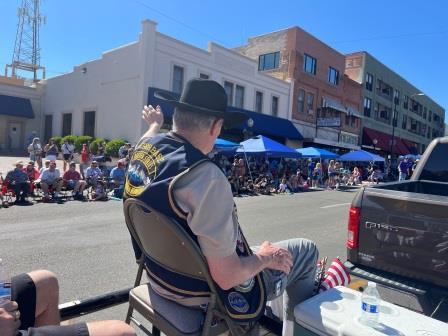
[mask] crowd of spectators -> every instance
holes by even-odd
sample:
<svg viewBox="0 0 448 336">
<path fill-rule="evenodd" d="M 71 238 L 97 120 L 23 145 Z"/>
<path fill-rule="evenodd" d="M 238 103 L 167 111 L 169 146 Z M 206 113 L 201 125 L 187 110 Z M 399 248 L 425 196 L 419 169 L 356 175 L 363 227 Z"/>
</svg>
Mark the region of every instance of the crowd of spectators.
<svg viewBox="0 0 448 336">
<path fill-rule="evenodd" d="M 67 192 L 72 199 L 83 201 L 95 201 L 106 200 L 110 197 L 122 199 L 124 186 L 127 163 L 126 159 L 120 159 L 112 170 L 103 170 L 98 167 L 98 162 L 92 161 L 86 171 L 85 178 L 82 177 L 75 162 L 70 162 L 66 171 L 62 173 L 58 167 L 56 161 L 45 160 L 44 165 L 40 170 L 36 169 L 34 161 L 29 161 L 25 168 L 23 161 L 17 161 L 14 168 L 8 172 L 4 178 L 0 176 L 0 198 L 3 206 L 9 206 L 8 201 L 5 199 L 7 195 L 14 197 L 16 205 L 25 205 L 32 204 L 31 200 L 35 200 L 39 199 L 43 202 L 62 202 L 62 191 L 67 199 Z M 87 196 L 85 192 L 87 189 Z"/>
<path fill-rule="evenodd" d="M 108 164 L 104 154 L 105 149 L 103 144 L 98 144 L 98 150 L 92 154 L 89 149 L 89 144 L 83 144 L 79 156 L 79 166 L 74 162 L 75 150 L 74 143 L 65 140 L 60 149 L 52 139 L 43 147 L 39 138 L 34 137 L 28 147 L 30 161 L 25 166 L 23 161 L 17 161 L 12 170 L 8 171 L 5 177 L 0 176 L 0 200 L 5 207 L 9 205 L 7 199 L 14 199 L 14 203 L 21 205 L 31 204 L 30 200 L 36 200 L 61 202 L 63 193 L 66 199 L 68 193 L 73 199 L 83 201 L 87 200 L 92 201 L 108 200 L 110 197 L 119 199 L 123 197 L 125 174 L 132 150 L 131 144 L 127 143 L 120 148 L 120 159 L 111 170 Z M 63 163 L 62 171 L 57 165 L 57 159 L 62 153 Z"/>
<path fill-rule="evenodd" d="M 133 148 L 129 142 L 119 148 L 119 160 L 116 167 L 109 171 L 104 164 L 104 146 L 100 143 L 96 152 L 91 154 L 88 144 L 83 144 L 79 156 L 79 171 L 74 161 L 75 145 L 69 141 L 64 141 L 60 150 L 55 142 L 51 140 L 42 148 L 39 138 L 35 137 L 28 147 L 30 161 L 24 169 L 22 162 L 17 163 L 15 169 L 8 172 L 3 184 L 15 193 L 17 204 L 28 203 L 26 197 L 36 195 L 36 190 L 41 190 L 43 194 L 42 200 L 46 202 L 52 199 L 59 200 L 61 190 L 72 191 L 74 200 L 85 200 L 85 190 L 89 190 L 89 200 L 97 201 L 107 199 L 109 191 L 113 190 L 113 197 L 122 198 L 124 189 L 125 173 Z M 237 156 L 231 157 L 218 153 L 212 158 L 227 176 L 234 196 L 265 194 L 288 194 L 306 191 L 311 188 L 320 188 L 337 189 L 342 185 L 356 185 L 365 181 L 376 183 L 385 180 L 391 169 L 383 164 L 365 163 L 344 163 L 334 160 L 293 159 Z M 399 161 L 397 168 L 400 180 L 408 178 L 412 174 L 417 162 L 404 158 Z M 56 159 L 60 153 L 63 158 L 63 168 L 62 173 L 56 166 Z"/>
<path fill-rule="evenodd" d="M 383 179 L 384 165 L 371 163 L 344 163 L 333 160 L 292 159 L 278 158 L 236 156 L 231 158 L 218 153 L 214 156 L 213 160 L 221 169 L 227 177 L 232 188 L 234 196 L 245 195 L 294 193 L 305 191 L 311 188 L 320 188 L 337 189 L 342 185 L 356 185 L 365 181 L 377 183 Z"/>
</svg>

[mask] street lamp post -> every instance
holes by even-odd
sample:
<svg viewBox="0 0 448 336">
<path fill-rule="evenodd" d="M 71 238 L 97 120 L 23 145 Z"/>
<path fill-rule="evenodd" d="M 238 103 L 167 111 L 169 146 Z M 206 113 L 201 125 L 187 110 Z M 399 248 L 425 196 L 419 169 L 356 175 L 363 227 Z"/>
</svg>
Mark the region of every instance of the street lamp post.
<svg viewBox="0 0 448 336">
<path fill-rule="evenodd" d="M 372 142 L 373 144 L 373 149 L 375 152 L 376 148 L 375 148 L 378 142 L 378 141 L 375 137 L 375 140 L 374 138 Z"/>
</svg>

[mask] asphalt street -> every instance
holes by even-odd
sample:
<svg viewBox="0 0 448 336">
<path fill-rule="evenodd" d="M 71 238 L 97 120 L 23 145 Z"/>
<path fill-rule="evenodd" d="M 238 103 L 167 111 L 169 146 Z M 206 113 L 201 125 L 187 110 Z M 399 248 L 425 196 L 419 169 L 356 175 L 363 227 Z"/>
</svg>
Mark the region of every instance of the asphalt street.
<svg viewBox="0 0 448 336">
<path fill-rule="evenodd" d="M 107 202 L 95 203 L 85 203 L 70 201 L 64 204 L 35 204 L 31 206 L 16 206 L 6 209 L 0 209 L 0 256 L 8 264 L 11 274 L 15 274 L 35 269 L 47 269 L 56 273 L 60 281 L 60 303 L 80 299 L 132 286 L 137 270 L 128 232 L 125 226 L 121 202 L 112 200 Z M 244 232 L 251 245 L 259 244 L 266 240 L 274 242 L 295 237 L 305 237 L 317 242 L 321 255 L 345 257 L 345 244 L 348 209 L 354 195 L 353 191 L 315 191 L 291 195 L 259 196 L 236 198 L 240 221 Z M 122 306 L 82 318 L 86 320 L 99 319 L 124 319 L 126 307 Z"/>
</svg>

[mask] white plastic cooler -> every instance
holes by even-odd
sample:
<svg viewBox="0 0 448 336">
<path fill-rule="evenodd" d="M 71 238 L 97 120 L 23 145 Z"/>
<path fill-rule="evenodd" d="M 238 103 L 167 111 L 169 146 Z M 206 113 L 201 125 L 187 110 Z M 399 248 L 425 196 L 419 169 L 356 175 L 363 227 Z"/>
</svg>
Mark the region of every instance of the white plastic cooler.
<svg viewBox="0 0 448 336">
<path fill-rule="evenodd" d="M 398 336 L 448 336 L 448 324 L 383 301 L 380 304 L 380 314 L 378 327 L 372 328 L 360 323 L 361 311 L 361 293 L 345 287 L 337 287 L 313 297 L 303 302 L 296 306 L 294 312 L 296 324 L 294 334 L 296 336 L 320 335 L 357 336 L 393 335 Z"/>
</svg>

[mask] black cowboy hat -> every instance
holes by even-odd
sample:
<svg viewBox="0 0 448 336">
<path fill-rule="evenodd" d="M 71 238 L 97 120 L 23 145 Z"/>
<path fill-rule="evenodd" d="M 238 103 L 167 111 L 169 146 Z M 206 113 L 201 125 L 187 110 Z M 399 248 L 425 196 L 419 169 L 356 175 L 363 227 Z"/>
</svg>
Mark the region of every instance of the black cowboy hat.
<svg viewBox="0 0 448 336">
<path fill-rule="evenodd" d="M 174 106 L 184 110 L 197 113 L 201 113 L 219 118 L 224 120 L 224 127 L 231 127 L 244 123 L 249 118 L 246 114 L 242 112 L 227 111 L 227 95 L 223 87 L 218 83 L 216 81 L 203 79 L 193 79 L 188 81 L 179 100 L 169 93 L 160 91 L 155 91 L 154 96 L 160 99 L 165 100 Z"/>
</svg>

